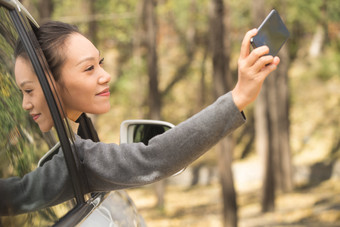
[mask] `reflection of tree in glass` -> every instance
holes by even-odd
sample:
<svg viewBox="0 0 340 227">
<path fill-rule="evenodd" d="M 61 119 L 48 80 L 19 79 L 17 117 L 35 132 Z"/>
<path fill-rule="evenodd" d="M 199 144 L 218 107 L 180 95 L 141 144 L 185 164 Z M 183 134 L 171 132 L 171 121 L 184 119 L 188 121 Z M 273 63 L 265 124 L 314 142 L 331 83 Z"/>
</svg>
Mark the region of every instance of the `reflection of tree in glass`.
<svg viewBox="0 0 340 227">
<path fill-rule="evenodd" d="M 0 122 L 1 127 L 0 134 L 0 154 L 1 158 L 0 163 L 2 167 L 0 170 L 0 177 L 21 176 L 35 168 L 39 157 L 49 149 L 41 139 L 42 135 L 39 129 L 32 119 L 22 107 L 22 97 L 16 85 L 14 77 L 14 48 L 16 45 L 17 34 L 14 29 L 7 14 L 0 8 L 0 64 Z M 37 147 L 40 151 L 37 155 Z M 9 161 L 3 161 L 7 159 Z M 32 142 L 37 139 L 34 143 Z"/>
<path fill-rule="evenodd" d="M 0 27 L 0 73 L 2 74 L 7 72 L 11 72 L 12 75 L 12 73 L 14 68 L 13 49 L 14 46 L 18 36 L 13 27 L 9 24 L 11 20 L 10 19 L 7 13 L 1 8 L 0 9 L 0 22 L 1 20 Z"/>
<path fill-rule="evenodd" d="M 22 176 L 36 167 L 36 165 L 38 158 L 37 149 L 40 150 L 39 154 L 40 156 L 48 150 L 48 146 L 42 141 L 42 134 L 37 126 L 25 110 L 21 107 L 22 98 L 20 93 L 16 86 L 13 76 L 8 74 L 0 73 L 0 109 L 5 111 L 0 111 L 0 124 L 2 127 L 0 131 L 0 138 L 4 138 L 0 142 L 0 152 L 2 153 L 5 151 L 12 167 L 12 173 L 8 172 L 7 174 L 1 173 L 2 177 L 12 175 Z M 11 169 L 10 167 L 7 171 Z"/>
<path fill-rule="evenodd" d="M 48 149 L 48 147 L 42 136 L 42 134 L 37 125 L 22 107 L 22 96 L 17 87 L 14 78 L 13 71 L 6 67 L 2 67 L 0 70 L 0 127 L 0 178 L 6 178 L 12 176 L 19 176 L 21 177 L 28 172 L 32 171 L 36 166 L 39 159 Z M 13 217 L 9 219 L 5 217 L 1 217 L 1 223 L 6 226 L 7 221 L 15 226 L 31 226 L 36 225 L 37 221 L 46 225 L 52 225 L 62 214 L 56 215 L 54 209 L 48 208 L 39 211 Z M 73 205 L 69 203 L 65 203 L 58 207 L 65 207 L 57 213 L 67 212 Z"/>
<path fill-rule="evenodd" d="M 9 45 L 13 47 L 15 44 L 17 36 L 16 34 L 17 34 L 14 27 L 12 25 L 10 17 L 8 13 L 5 9 L 1 8 L 0 9 L 0 21 L 3 23 L 0 23 L 0 34 L 4 34 L 4 37 Z"/>
<path fill-rule="evenodd" d="M 48 146 L 41 133 L 38 126 L 29 115 L 22 107 L 22 95 L 16 85 L 14 74 L 14 48 L 17 44 L 18 36 L 12 24 L 8 14 L 1 6 L 0 8 L 0 178 L 5 178 L 13 176 L 22 176 L 36 168 L 39 158 L 48 151 Z M 58 205 L 56 209 L 50 208 L 12 217 L 0 217 L 0 226 L 48 226 L 52 225 L 62 216 L 74 206 L 72 202 L 68 202 Z"/>
<path fill-rule="evenodd" d="M 21 134 L 16 133 L 21 122 L 24 122 L 25 115 L 25 111 L 21 108 L 21 99 L 20 94 L 17 89 L 13 78 L 9 74 L 5 74 L 1 73 L 0 76 L 0 109 L 2 110 L 0 113 L 0 121 L 1 127 L 0 134 L 0 138 L 2 138 L 0 142 L 0 150 L 3 154 L 3 151 L 8 151 L 9 148 L 18 143 L 16 136 Z"/>
</svg>

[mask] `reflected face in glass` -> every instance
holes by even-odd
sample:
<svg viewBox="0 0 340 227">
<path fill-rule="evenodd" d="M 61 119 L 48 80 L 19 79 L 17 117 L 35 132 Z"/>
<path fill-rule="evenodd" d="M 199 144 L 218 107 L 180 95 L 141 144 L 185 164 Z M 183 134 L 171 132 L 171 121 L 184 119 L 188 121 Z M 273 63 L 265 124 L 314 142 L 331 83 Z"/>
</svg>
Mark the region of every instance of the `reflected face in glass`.
<svg viewBox="0 0 340 227">
<path fill-rule="evenodd" d="M 29 60 L 22 57 L 17 57 L 15 64 L 15 74 L 16 82 L 23 95 L 22 107 L 29 112 L 30 115 L 33 119 L 39 126 L 39 127 L 42 132 L 46 132 L 50 130 L 53 125 L 53 121 L 44 95 L 41 86 Z"/>
<path fill-rule="evenodd" d="M 65 56 L 65 62 L 62 67 L 60 80 L 57 83 L 59 87 L 59 91 L 63 101 L 63 105 L 68 117 L 72 120 L 76 120 L 80 115 L 83 112 L 95 114 L 106 113 L 110 108 L 109 95 L 110 97 L 109 86 L 110 76 L 103 68 L 103 58 L 101 58 L 98 50 L 90 41 L 80 34 L 76 33 L 70 36 L 66 41 L 63 49 Z"/>
</svg>

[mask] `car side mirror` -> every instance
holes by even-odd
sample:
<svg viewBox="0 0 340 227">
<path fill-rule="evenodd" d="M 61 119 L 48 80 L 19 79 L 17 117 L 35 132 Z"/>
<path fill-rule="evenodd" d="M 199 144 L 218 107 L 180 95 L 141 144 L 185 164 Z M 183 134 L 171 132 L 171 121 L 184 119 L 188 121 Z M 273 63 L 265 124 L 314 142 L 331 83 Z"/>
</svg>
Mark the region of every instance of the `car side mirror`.
<svg viewBox="0 0 340 227">
<path fill-rule="evenodd" d="M 135 143 L 142 142 L 146 145 L 148 145 L 150 139 L 157 135 L 159 135 L 170 129 L 174 127 L 174 125 L 168 122 L 156 120 L 126 120 L 121 123 L 120 130 L 120 143 Z M 181 173 L 186 169 L 184 168 L 172 176 L 175 176 Z"/>
<path fill-rule="evenodd" d="M 174 127 L 174 125 L 168 122 L 155 120 L 126 120 L 121 123 L 120 130 L 120 143 L 135 143 L 142 142 L 146 145 L 148 145 L 149 140 L 155 136 L 161 134 L 170 129 Z"/>
</svg>

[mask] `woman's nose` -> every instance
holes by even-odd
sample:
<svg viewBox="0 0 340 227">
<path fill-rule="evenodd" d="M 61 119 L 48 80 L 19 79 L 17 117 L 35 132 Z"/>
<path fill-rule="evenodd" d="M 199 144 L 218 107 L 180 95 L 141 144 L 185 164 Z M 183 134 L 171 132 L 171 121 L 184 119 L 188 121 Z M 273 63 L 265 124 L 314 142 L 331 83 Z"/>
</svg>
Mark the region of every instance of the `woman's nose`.
<svg viewBox="0 0 340 227">
<path fill-rule="evenodd" d="M 22 102 L 22 106 L 24 110 L 29 110 L 33 108 L 33 104 L 28 100 L 24 97 Z"/>
<path fill-rule="evenodd" d="M 111 78 L 110 74 L 108 73 L 103 69 L 102 68 L 101 74 L 98 81 L 100 85 L 101 84 L 106 84 L 110 82 Z"/>
</svg>

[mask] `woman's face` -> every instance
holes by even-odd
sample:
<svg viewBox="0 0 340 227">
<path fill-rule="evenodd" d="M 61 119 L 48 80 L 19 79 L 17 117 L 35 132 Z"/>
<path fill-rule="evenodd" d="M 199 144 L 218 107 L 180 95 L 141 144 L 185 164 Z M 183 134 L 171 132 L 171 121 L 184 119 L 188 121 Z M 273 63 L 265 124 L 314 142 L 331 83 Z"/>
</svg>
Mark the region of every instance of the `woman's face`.
<svg viewBox="0 0 340 227">
<path fill-rule="evenodd" d="M 66 113 L 69 118 L 74 121 L 79 117 L 82 112 L 97 114 L 108 112 L 110 108 L 109 95 L 110 97 L 109 87 L 110 75 L 102 68 L 103 60 L 100 56 L 99 52 L 93 44 L 81 34 L 75 33 L 70 36 L 66 41 L 64 46 L 65 62 L 61 69 L 61 75 L 60 79 L 57 83 L 59 86 L 59 91 L 63 101 L 63 106 Z"/>
<path fill-rule="evenodd" d="M 22 57 L 17 57 L 15 64 L 15 74 L 16 82 L 23 95 L 22 107 L 29 112 L 34 121 L 38 124 L 41 131 L 46 132 L 50 130 L 53 125 L 53 121 L 44 95 L 41 86 L 29 60 Z"/>
</svg>

